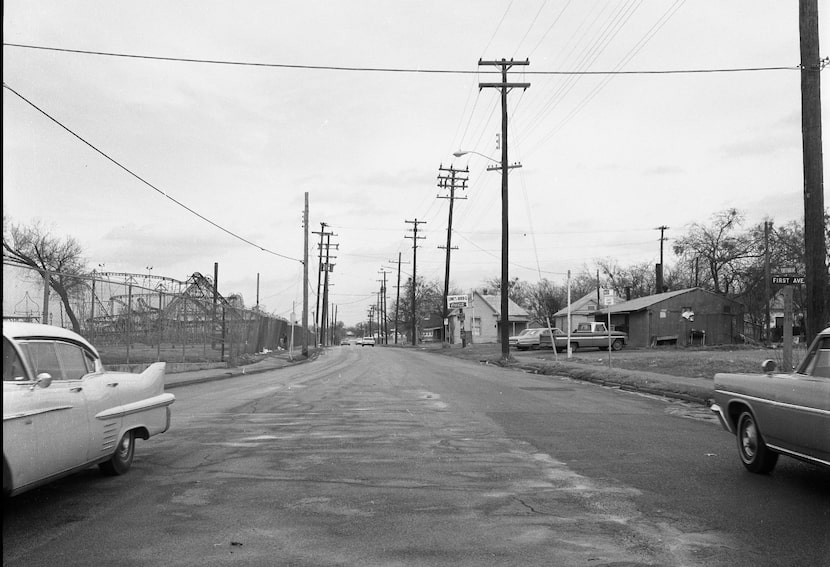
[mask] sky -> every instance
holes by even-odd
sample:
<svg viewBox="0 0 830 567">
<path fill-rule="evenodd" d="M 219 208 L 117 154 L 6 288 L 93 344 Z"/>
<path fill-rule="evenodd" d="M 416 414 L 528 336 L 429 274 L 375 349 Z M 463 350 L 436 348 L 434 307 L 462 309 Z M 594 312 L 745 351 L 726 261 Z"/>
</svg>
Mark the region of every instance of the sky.
<svg viewBox="0 0 830 567">
<path fill-rule="evenodd" d="M 695 223 L 707 223 L 715 213 L 734 207 L 745 213 L 747 226 L 768 219 L 778 224 L 803 219 L 798 1 L 549 0 L 220 2 L 26 1 L 3 2 L 3 212 L 6 222 L 42 222 L 56 234 L 74 237 L 82 244 L 89 269 L 167 276 L 183 281 L 195 271 L 211 276 L 218 262 L 220 294 L 240 293 L 248 307 L 256 304 L 258 274 L 260 306 L 275 315 L 300 317 L 303 286 L 303 207 L 308 194 L 310 230 L 334 232 L 330 300 L 347 326 L 366 320 L 386 270 L 388 305 L 394 307 L 398 254 L 404 282 L 413 270 L 412 220 L 420 220 L 416 275 L 443 284 L 449 201 L 438 185 L 439 167 L 469 168 L 467 188 L 456 193 L 453 224 L 450 288 L 463 293 L 484 287 L 501 269 L 501 173 L 486 169 L 502 157 L 500 91 L 478 85 L 501 81 L 496 68 L 478 62 L 504 59 L 530 62 L 510 68 L 507 80 L 531 85 L 508 92 L 508 161 L 522 164 L 509 173 L 509 275 L 532 283 L 544 278 L 563 284 L 569 272 L 594 271 L 596 258 L 612 258 L 621 265 L 660 262 L 660 226 L 666 226 L 665 264 L 674 264 L 670 245 Z M 828 55 L 830 0 L 819 0 L 821 57 Z M 318 235 L 310 235 L 310 306 L 315 310 Z M 825 125 L 830 106 L 825 84 L 822 108 Z M 13 301 L 4 292 L 4 314 Z"/>
</svg>

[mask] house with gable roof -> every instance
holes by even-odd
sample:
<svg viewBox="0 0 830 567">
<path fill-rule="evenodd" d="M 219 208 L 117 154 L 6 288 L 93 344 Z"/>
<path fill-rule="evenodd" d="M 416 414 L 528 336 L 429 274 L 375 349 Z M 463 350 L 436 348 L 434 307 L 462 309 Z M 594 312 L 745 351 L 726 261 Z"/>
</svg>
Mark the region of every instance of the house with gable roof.
<svg viewBox="0 0 830 567">
<path fill-rule="evenodd" d="M 501 299 L 500 294 L 488 294 L 484 292 L 474 291 L 469 297 L 469 305 L 463 309 L 454 309 L 450 314 L 450 335 L 452 343 L 462 343 L 461 334 L 462 326 L 466 334 L 468 343 L 499 343 L 503 326 L 500 313 Z M 508 299 L 508 315 L 506 323 L 506 331 L 509 336 L 516 335 L 528 327 L 531 321 L 531 316 L 527 311 L 513 301 Z"/>
<path fill-rule="evenodd" d="M 598 296 L 598 291 L 595 289 L 570 304 L 570 320 L 571 330 L 576 329 L 579 323 L 590 322 L 596 321 L 595 314 L 601 307 Z M 568 329 L 568 306 L 554 313 L 552 324 L 566 333 Z M 624 300 L 614 295 L 614 303 L 619 303 Z"/>
</svg>

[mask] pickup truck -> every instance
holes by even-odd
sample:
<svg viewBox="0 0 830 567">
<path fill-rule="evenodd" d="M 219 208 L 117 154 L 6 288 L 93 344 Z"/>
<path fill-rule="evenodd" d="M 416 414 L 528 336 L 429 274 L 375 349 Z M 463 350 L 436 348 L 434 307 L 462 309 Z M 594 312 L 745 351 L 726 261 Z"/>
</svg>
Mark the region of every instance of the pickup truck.
<svg viewBox="0 0 830 567">
<path fill-rule="evenodd" d="M 571 351 L 581 348 L 594 347 L 607 350 L 609 347 L 609 332 L 605 323 L 599 322 L 586 322 L 579 323 L 576 329 L 572 331 L 570 338 Z M 611 350 L 617 351 L 623 348 L 627 342 L 628 338 L 628 334 L 618 331 L 611 330 L 610 346 Z"/>
</svg>

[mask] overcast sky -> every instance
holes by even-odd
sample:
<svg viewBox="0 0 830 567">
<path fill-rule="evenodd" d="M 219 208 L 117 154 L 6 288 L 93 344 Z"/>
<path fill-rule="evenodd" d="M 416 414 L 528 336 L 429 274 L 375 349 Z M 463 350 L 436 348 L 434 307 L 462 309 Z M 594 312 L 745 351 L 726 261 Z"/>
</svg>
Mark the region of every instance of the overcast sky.
<svg viewBox="0 0 830 567">
<path fill-rule="evenodd" d="M 672 266 L 671 239 L 731 206 L 746 212 L 748 225 L 769 218 L 778 224 L 803 217 L 798 16 L 797 0 L 596 1 L 552 0 L 215 2 L 31 1 L 4 1 L 3 98 L 3 214 L 17 223 L 40 219 L 57 234 L 75 236 L 84 247 L 90 268 L 161 275 L 183 280 L 195 271 L 211 276 L 218 261 L 220 293 L 241 293 L 248 307 L 255 305 L 257 273 L 264 309 L 288 318 L 294 301 L 301 312 L 304 193 L 309 195 L 311 229 L 327 222 L 338 244 L 330 296 L 348 326 L 364 319 L 386 267 L 391 308 L 395 300 L 393 260 L 402 252 L 404 280 L 412 268 L 411 220 L 421 220 L 417 274 L 443 283 L 448 199 L 437 199 L 439 166 L 469 167 L 468 199 L 455 201 L 451 286 L 465 292 L 500 274 L 500 172 L 485 169 L 493 163 L 474 153 L 457 159 L 451 154 L 462 148 L 499 159 L 500 103 L 498 90 L 477 85 L 500 80 L 479 59 L 529 59 L 529 66 L 514 66 L 508 79 L 532 85 L 509 92 L 509 158 L 523 165 L 510 173 L 510 276 L 533 282 L 543 276 L 557 282 L 607 256 L 624 265 L 659 261 L 659 225 L 669 226 L 665 263 Z M 787 69 L 673 74 L 554 74 L 567 71 L 706 71 L 775 67 Z M 830 0 L 819 1 L 822 55 L 827 55 Z M 316 301 L 316 236 L 311 235 L 311 309 Z M 175 203 L 173 199 L 225 229 L 221 230 Z M 825 83 L 823 115 L 830 113 Z"/>
</svg>

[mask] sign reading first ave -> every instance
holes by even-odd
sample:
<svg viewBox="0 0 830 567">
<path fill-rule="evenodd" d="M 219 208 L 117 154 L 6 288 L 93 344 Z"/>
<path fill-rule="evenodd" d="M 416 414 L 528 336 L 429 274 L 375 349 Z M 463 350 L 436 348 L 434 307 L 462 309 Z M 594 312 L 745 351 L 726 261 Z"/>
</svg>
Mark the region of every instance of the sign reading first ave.
<svg viewBox="0 0 830 567">
<path fill-rule="evenodd" d="M 468 307 L 469 299 L 469 295 L 448 295 L 447 300 L 448 308 L 452 309 L 457 308 L 464 308 Z"/>
<path fill-rule="evenodd" d="M 805 276 L 785 275 L 779 275 L 777 276 L 771 276 L 772 284 L 790 285 L 801 284 L 805 283 Z"/>
</svg>

